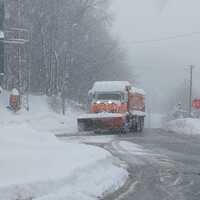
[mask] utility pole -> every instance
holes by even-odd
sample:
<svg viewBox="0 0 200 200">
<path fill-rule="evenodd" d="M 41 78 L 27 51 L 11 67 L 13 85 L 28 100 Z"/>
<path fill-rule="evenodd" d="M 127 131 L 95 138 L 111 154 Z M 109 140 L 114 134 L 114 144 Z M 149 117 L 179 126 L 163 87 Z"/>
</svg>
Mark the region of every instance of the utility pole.
<svg viewBox="0 0 200 200">
<path fill-rule="evenodd" d="M 189 117 L 193 116 L 192 115 L 192 97 L 193 83 L 193 72 L 194 66 L 192 65 L 188 66 L 190 67 L 190 86 L 189 101 Z"/>
<path fill-rule="evenodd" d="M 0 87 L 3 81 L 4 69 L 4 50 L 5 52 L 4 45 L 4 20 L 5 16 L 3 15 L 5 15 L 4 2 L 3 0 L 0 0 Z"/>
<path fill-rule="evenodd" d="M 20 45 L 17 49 L 18 65 L 18 89 L 21 95 L 22 89 L 22 58 L 21 51 L 21 47 Z M 17 0 L 17 25 L 20 29 L 21 25 L 21 1 L 19 0 Z M 20 32 L 21 31 L 17 32 L 17 38 L 20 38 Z"/>
</svg>

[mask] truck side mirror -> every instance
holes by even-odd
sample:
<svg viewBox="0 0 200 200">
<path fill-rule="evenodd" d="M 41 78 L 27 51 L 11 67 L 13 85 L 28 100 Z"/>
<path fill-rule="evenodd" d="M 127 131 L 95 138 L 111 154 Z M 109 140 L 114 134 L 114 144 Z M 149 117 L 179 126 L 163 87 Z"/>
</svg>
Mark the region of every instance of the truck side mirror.
<svg viewBox="0 0 200 200">
<path fill-rule="evenodd" d="M 123 103 L 127 103 L 128 101 L 128 93 L 126 93 L 124 94 Z"/>
<path fill-rule="evenodd" d="M 125 101 L 128 102 L 129 96 L 129 94 L 127 92 L 125 95 Z"/>
</svg>

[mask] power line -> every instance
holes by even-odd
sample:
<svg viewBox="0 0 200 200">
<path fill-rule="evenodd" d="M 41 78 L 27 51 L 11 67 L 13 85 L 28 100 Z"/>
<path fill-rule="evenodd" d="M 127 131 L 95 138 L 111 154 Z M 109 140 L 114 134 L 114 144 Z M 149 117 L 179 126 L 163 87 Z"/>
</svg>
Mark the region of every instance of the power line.
<svg viewBox="0 0 200 200">
<path fill-rule="evenodd" d="M 190 33 L 181 34 L 177 35 L 171 36 L 155 39 L 147 40 L 134 41 L 130 43 L 133 44 L 137 44 L 135 45 L 139 44 L 142 44 L 155 42 L 159 42 L 171 40 L 182 39 L 180 38 L 190 37 L 196 35 L 200 35 L 200 32 L 194 32 Z"/>
</svg>

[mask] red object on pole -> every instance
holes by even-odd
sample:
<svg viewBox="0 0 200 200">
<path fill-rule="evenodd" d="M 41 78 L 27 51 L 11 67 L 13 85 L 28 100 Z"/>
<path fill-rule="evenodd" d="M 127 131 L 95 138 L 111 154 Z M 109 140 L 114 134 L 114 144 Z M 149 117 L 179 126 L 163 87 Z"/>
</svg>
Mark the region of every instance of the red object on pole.
<svg viewBox="0 0 200 200">
<path fill-rule="evenodd" d="M 192 107 L 195 109 L 196 109 L 200 110 L 200 98 L 198 99 L 194 99 L 192 103 Z"/>
</svg>

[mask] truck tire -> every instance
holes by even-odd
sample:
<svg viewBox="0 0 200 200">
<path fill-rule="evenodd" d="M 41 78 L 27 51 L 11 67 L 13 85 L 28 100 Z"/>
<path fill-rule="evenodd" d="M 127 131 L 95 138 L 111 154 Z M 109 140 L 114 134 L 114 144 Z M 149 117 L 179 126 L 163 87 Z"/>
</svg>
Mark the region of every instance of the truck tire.
<svg viewBox="0 0 200 200">
<path fill-rule="evenodd" d="M 133 116 L 132 119 L 130 121 L 130 131 L 131 133 L 135 133 L 137 130 L 137 125 L 135 121 L 133 120 Z"/>
<path fill-rule="evenodd" d="M 141 132 L 139 133 L 143 132 L 144 126 L 144 117 L 140 117 L 139 120 L 139 124 L 138 122 L 139 125 L 138 132 Z"/>
<path fill-rule="evenodd" d="M 130 125 L 130 132 L 133 133 L 141 133 L 143 131 L 144 127 L 144 117 L 137 117 L 135 116 L 131 118 Z"/>
<path fill-rule="evenodd" d="M 141 122 L 140 117 L 137 123 L 137 132 L 141 132 Z"/>
</svg>

